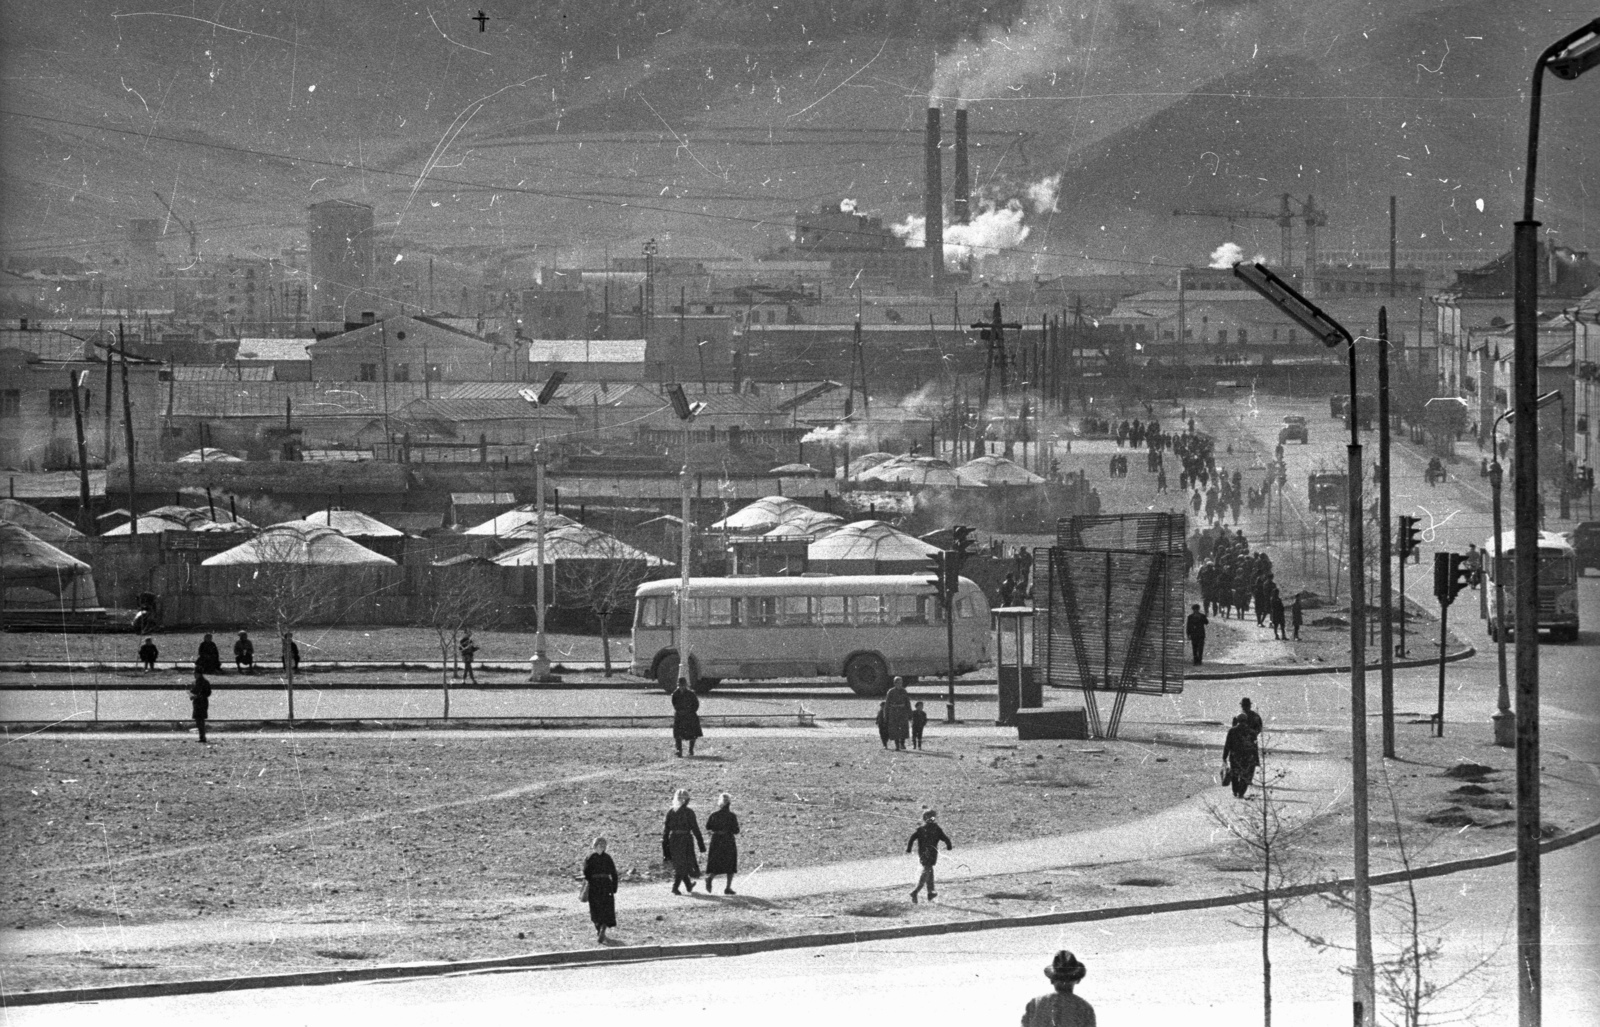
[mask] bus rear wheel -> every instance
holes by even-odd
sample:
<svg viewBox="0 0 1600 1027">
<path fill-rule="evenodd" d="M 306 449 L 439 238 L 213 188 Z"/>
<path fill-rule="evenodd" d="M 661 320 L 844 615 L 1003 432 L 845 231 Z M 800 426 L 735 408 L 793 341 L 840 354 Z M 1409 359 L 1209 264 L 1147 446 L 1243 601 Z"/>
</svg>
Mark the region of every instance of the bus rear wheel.
<svg viewBox="0 0 1600 1027">
<path fill-rule="evenodd" d="M 880 696 L 887 692 L 890 682 L 887 666 L 882 658 L 874 653 L 863 653 L 852 657 L 845 666 L 845 674 L 848 684 L 856 694 L 869 697 Z"/>
</svg>

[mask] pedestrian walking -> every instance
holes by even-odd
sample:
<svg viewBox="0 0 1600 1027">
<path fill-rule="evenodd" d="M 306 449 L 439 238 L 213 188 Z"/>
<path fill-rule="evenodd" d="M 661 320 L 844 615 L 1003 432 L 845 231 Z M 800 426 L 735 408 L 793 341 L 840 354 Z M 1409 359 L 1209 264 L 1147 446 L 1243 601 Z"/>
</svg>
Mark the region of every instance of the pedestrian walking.
<svg viewBox="0 0 1600 1027">
<path fill-rule="evenodd" d="M 915 846 L 922 869 L 917 885 L 910 894 L 913 903 L 917 903 L 919 893 L 925 887 L 930 901 L 936 897 L 934 870 L 938 856 L 938 844 L 942 841 L 949 852 L 953 847 L 951 842 L 936 820 L 936 811 L 930 809 L 923 812 L 922 823 L 912 834 L 906 846 L 906 852 L 910 853 Z"/>
<path fill-rule="evenodd" d="M 1294 596 L 1290 611 L 1290 616 L 1294 640 L 1299 640 L 1300 632 L 1304 619 L 1304 614 L 1301 597 L 1298 593 Z"/>
<path fill-rule="evenodd" d="M 147 636 L 139 648 L 138 653 L 138 658 L 145 672 L 155 672 L 155 664 L 159 656 L 159 650 L 152 638 Z"/>
<path fill-rule="evenodd" d="M 474 658 L 479 648 L 472 635 L 471 629 L 466 629 L 457 645 L 462 664 L 462 680 L 477 683 L 474 670 Z"/>
<path fill-rule="evenodd" d="M 740 830 L 738 819 L 731 809 L 731 796 L 726 791 L 718 796 L 717 809 L 708 816 L 705 823 L 706 830 L 711 836 L 704 877 L 707 894 L 713 893 L 715 876 L 726 875 L 724 894 L 732 895 L 737 894 L 731 885 L 738 868 L 738 855 L 737 836 Z"/>
<path fill-rule="evenodd" d="M 1280 592 L 1274 587 L 1269 599 L 1270 619 L 1275 639 L 1287 640 L 1288 636 L 1285 627 L 1285 608 Z"/>
<path fill-rule="evenodd" d="M 582 892 L 582 898 L 588 905 L 591 920 L 597 931 L 597 941 L 603 944 L 606 940 L 606 931 L 616 926 L 615 895 L 620 881 L 613 858 L 607 853 L 607 839 L 602 835 L 593 840 L 593 851 L 586 857 L 583 867 L 584 886 Z"/>
<path fill-rule="evenodd" d="M 254 673 L 253 657 L 254 651 L 254 646 L 246 631 L 240 630 L 233 646 L 236 669 L 240 674 Z"/>
<path fill-rule="evenodd" d="M 197 672 L 216 674 L 222 674 L 222 667 L 220 659 L 220 652 L 210 633 L 206 633 L 198 647 L 196 665 Z"/>
<path fill-rule="evenodd" d="M 919 701 L 915 703 L 911 714 L 910 725 L 913 748 L 919 750 L 923 748 L 923 737 L 928 718 L 923 702 Z"/>
<path fill-rule="evenodd" d="M 902 677 L 896 675 L 885 697 L 886 727 L 896 750 L 905 750 L 909 729 L 911 705 Z"/>
<path fill-rule="evenodd" d="M 687 740 L 689 748 L 689 756 L 693 758 L 696 741 L 704 735 L 698 714 L 700 699 L 681 678 L 671 697 L 671 703 L 674 711 L 673 730 L 673 738 L 677 757 L 683 757 L 683 743 Z"/>
<path fill-rule="evenodd" d="M 1192 611 L 1186 619 L 1185 633 L 1192 646 L 1193 663 L 1198 666 L 1202 663 L 1206 637 L 1206 626 L 1210 621 L 1201 610 L 1199 604 L 1192 604 Z"/>
<path fill-rule="evenodd" d="M 1476 591 L 1482 582 L 1483 561 L 1484 551 L 1478 549 L 1475 544 L 1469 543 L 1467 553 L 1465 554 L 1466 564 L 1469 570 L 1469 579 L 1471 587 Z"/>
<path fill-rule="evenodd" d="M 206 744 L 206 722 L 209 717 L 209 700 L 212 693 L 212 686 L 197 663 L 194 680 L 189 691 L 192 718 L 196 724 L 198 739 L 201 744 Z"/>
<path fill-rule="evenodd" d="M 886 704 L 880 701 L 876 716 L 876 723 L 882 747 L 887 749 L 890 741 L 888 726 Z"/>
<path fill-rule="evenodd" d="M 687 884 L 688 892 L 692 892 L 700 875 L 696 851 L 705 852 L 706 846 L 695 815 L 689 806 L 690 794 L 688 790 L 680 788 L 674 794 L 672 807 L 666 816 L 662 839 L 663 859 L 672 864 L 674 869 L 673 894 L 681 894 L 680 885 Z"/>
<path fill-rule="evenodd" d="M 1223 761 L 1225 766 L 1224 781 L 1232 787 L 1233 795 L 1237 798 L 1244 798 L 1259 763 L 1259 753 L 1256 733 L 1251 730 L 1246 715 L 1242 713 L 1235 716 L 1225 739 Z"/>
<path fill-rule="evenodd" d="M 1168 492 L 1168 482 L 1164 466 L 1157 470 L 1157 488 L 1156 490 L 1158 494 L 1164 494 Z"/>
<path fill-rule="evenodd" d="M 1011 606 L 1016 593 L 1017 585 L 1014 574 L 1008 573 L 1001 582 L 998 591 L 999 604 L 1002 608 Z"/>
<path fill-rule="evenodd" d="M 1062 950 L 1055 955 L 1051 965 L 1045 968 L 1044 972 L 1054 988 L 1053 992 L 1031 1000 L 1027 1004 L 1022 1020 L 1023 1027 L 1096 1027 L 1096 1018 L 1093 1006 L 1073 993 L 1073 989 L 1086 975 L 1086 968 L 1070 951 Z"/>
</svg>

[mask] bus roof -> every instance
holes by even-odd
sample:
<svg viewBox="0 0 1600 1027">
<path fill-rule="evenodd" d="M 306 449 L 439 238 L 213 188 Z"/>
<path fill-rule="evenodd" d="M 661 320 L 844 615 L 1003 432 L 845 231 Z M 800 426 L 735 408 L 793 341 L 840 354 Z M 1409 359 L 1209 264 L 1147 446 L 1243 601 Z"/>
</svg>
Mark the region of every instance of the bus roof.
<svg viewBox="0 0 1600 1027">
<path fill-rule="evenodd" d="M 692 595 L 700 597 L 743 596 L 786 596 L 905 594 L 932 594 L 931 571 L 924 575 L 823 575 L 703 577 L 692 578 L 690 584 Z M 680 586 L 680 579 L 674 578 L 643 583 L 636 589 L 637 598 L 674 595 Z M 978 589 L 975 583 L 963 577 L 960 581 L 962 592 Z"/>
<path fill-rule="evenodd" d="M 1538 537 L 1538 549 L 1543 550 L 1553 550 L 1563 554 L 1575 554 L 1575 549 L 1563 534 L 1540 530 Z M 1516 550 L 1515 530 L 1502 532 L 1501 537 L 1501 553 L 1511 553 Z M 1490 536 L 1482 546 L 1485 553 L 1491 558 L 1495 551 L 1495 536 Z"/>
</svg>

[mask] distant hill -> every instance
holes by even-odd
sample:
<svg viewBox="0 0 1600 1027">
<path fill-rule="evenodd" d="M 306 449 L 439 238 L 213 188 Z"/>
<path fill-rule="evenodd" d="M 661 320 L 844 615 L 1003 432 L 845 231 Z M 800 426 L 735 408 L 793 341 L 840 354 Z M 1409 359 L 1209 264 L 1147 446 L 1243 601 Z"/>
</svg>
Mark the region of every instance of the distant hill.
<svg viewBox="0 0 1600 1027">
<path fill-rule="evenodd" d="M 87 0 L 60 18 L 0 7 L 0 57 L 6 62 L 0 161 L 0 248 L 8 255 L 97 255 L 114 250 L 128 219 L 164 216 L 156 191 L 198 225 L 206 251 L 273 251 L 303 238 L 306 205 L 333 196 L 366 200 L 402 235 L 441 250 L 546 254 L 553 260 L 591 259 L 649 236 L 697 236 L 746 254 L 783 242 L 790 212 L 847 197 L 892 222 L 920 210 L 922 109 L 936 59 L 989 18 L 1036 28 L 1036 4 L 896 1 L 774 3 L 614 0 L 526 5 L 531 15 L 494 14 L 482 33 L 462 10 L 403 9 L 375 0 L 198 13 L 128 13 Z M 1060 211 L 1029 215 L 1029 249 L 1132 261 L 1202 259 L 1227 231 L 1221 223 L 1172 218 L 1174 206 L 1275 207 L 1278 192 L 1313 193 L 1330 214 L 1323 250 L 1383 245 L 1389 194 L 1399 195 L 1403 245 L 1504 246 L 1518 211 L 1526 78 L 1535 53 L 1577 15 L 1507 11 L 1492 1 L 1398 0 L 1376 12 L 1354 0 L 1308 5 L 1264 2 L 1185 9 L 1192 35 L 1110 4 L 1099 27 L 1066 26 L 1059 54 L 1033 55 L 1040 73 L 972 100 L 975 182 L 1004 198 L 1045 174 L 1062 174 Z M 1600 82 L 1584 81 L 1547 90 L 1541 217 L 1581 249 L 1600 178 L 1589 117 Z M 1276 257 L 1276 227 L 1259 221 L 1237 241 Z M 187 247 L 182 230 L 171 225 L 169 252 Z"/>
</svg>

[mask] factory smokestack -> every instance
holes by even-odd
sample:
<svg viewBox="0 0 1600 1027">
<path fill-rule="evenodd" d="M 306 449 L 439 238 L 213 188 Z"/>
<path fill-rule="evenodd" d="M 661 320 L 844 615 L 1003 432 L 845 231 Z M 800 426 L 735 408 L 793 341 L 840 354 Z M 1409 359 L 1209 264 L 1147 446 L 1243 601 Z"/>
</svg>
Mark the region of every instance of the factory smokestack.
<svg viewBox="0 0 1600 1027">
<path fill-rule="evenodd" d="M 943 274 L 943 245 L 942 164 L 940 152 L 941 132 L 940 124 L 941 112 L 937 105 L 928 107 L 925 138 L 925 241 L 930 277 L 936 280 Z"/>
<path fill-rule="evenodd" d="M 966 107 L 958 107 L 955 113 L 955 145 L 953 182 L 952 221 L 958 224 L 967 224 L 970 220 L 970 192 L 968 156 L 968 113 Z"/>
</svg>

